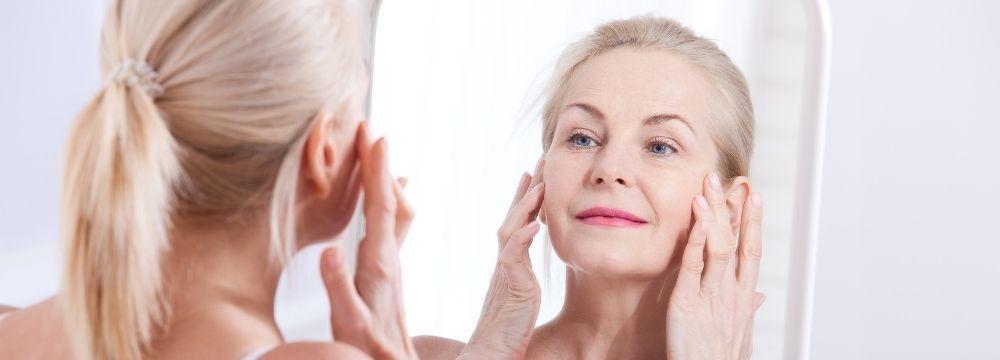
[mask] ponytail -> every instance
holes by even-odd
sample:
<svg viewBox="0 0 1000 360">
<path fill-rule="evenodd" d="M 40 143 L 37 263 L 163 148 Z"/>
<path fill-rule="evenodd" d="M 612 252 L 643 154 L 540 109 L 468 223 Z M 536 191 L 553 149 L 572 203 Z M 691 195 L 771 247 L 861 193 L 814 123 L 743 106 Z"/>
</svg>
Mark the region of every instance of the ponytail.
<svg viewBox="0 0 1000 360">
<path fill-rule="evenodd" d="M 166 248 L 174 185 L 180 174 L 175 143 L 166 123 L 161 117 L 150 94 L 135 83 L 118 82 L 108 85 L 90 102 L 76 120 L 68 142 L 62 200 L 65 258 L 61 297 L 66 327 L 79 359 L 136 359 L 144 357 L 152 333 L 160 322 L 164 311 L 162 302 L 160 258 Z"/>
</svg>

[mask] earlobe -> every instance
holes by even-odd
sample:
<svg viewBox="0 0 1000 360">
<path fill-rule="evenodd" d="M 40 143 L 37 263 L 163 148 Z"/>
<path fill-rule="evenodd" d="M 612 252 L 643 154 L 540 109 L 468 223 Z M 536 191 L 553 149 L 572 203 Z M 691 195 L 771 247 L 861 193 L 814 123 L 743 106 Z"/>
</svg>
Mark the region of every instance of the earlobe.
<svg viewBox="0 0 1000 360">
<path fill-rule="evenodd" d="M 331 190 L 329 169 L 331 169 L 335 160 L 334 148 L 329 135 L 333 119 L 327 111 L 320 111 L 310 127 L 303 150 L 302 169 L 303 176 L 308 183 L 308 187 L 313 190 L 316 197 L 325 198 L 330 195 Z"/>
<path fill-rule="evenodd" d="M 743 176 L 738 176 L 731 181 L 726 192 L 726 202 L 730 215 L 730 222 L 734 233 L 738 231 L 741 224 L 743 208 L 748 196 L 750 193 L 750 185 L 747 177 Z"/>
</svg>

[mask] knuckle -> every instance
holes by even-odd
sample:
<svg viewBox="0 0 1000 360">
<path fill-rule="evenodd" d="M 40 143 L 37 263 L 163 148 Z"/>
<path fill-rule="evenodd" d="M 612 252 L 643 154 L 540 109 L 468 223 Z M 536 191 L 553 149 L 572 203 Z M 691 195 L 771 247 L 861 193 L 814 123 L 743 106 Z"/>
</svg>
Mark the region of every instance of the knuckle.
<svg viewBox="0 0 1000 360">
<path fill-rule="evenodd" d="M 351 335 L 355 336 L 369 333 L 369 320 L 361 316 L 356 316 L 349 319 L 334 319 L 333 323 L 335 326 L 334 335 L 344 337 Z"/>
<path fill-rule="evenodd" d="M 522 257 L 518 254 L 514 252 L 508 251 L 504 251 L 500 257 L 500 262 L 504 265 L 518 265 L 523 262 Z"/>
<path fill-rule="evenodd" d="M 502 241 L 509 239 L 511 235 L 509 230 L 505 227 L 501 227 L 496 233 L 498 238 Z"/>
<path fill-rule="evenodd" d="M 386 261 L 382 260 L 368 263 L 358 268 L 358 276 L 366 280 L 373 281 L 390 281 L 398 278 L 399 271 L 399 267 L 398 263 L 391 261 Z"/>
<path fill-rule="evenodd" d="M 710 251 L 709 253 L 709 257 L 714 260 L 723 261 L 728 261 L 732 259 L 733 255 L 733 253 L 728 251 Z"/>
<path fill-rule="evenodd" d="M 367 207 L 366 212 L 368 216 L 389 217 L 393 217 L 397 214 L 395 204 L 391 204 L 386 202 L 378 202 Z"/>
<path fill-rule="evenodd" d="M 741 253 L 744 258 L 751 260 L 760 260 L 762 257 L 762 250 L 760 246 L 753 245 L 749 245 L 744 247 Z"/>
<path fill-rule="evenodd" d="M 683 264 L 683 268 L 688 271 L 695 273 L 700 273 L 704 270 L 705 266 L 703 261 L 685 261 Z"/>
<path fill-rule="evenodd" d="M 730 236 L 726 241 L 725 245 L 724 250 L 731 253 L 736 251 L 739 245 L 739 241 L 737 240 L 735 236 Z"/>
</svg>

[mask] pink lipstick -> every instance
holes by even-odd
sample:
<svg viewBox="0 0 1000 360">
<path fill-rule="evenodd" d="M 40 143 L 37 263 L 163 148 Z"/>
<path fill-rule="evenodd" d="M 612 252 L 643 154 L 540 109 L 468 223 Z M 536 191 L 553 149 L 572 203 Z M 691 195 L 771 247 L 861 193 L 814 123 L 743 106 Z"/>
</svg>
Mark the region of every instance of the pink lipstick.
<svg viewBox="0 0 1000 360">
<path fill-rule="evenodd" d="M 603 226 L 618 227 L 637 227 L 645 225 L 647 221 L 633 214 L 621 209 L 602 207 L 594 207 L 578 213 L 574 216 L 586 224 Z"/>
</svg>

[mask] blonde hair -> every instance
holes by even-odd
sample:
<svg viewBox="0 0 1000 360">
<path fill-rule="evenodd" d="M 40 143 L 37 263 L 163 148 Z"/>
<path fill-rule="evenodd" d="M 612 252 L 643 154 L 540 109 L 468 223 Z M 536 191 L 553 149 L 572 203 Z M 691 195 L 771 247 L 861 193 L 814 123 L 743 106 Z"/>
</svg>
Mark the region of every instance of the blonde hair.
<svg viewBox="0 0 1000 360">
<path fill-rule="evenodd" d="M 305 131 L 321 108 L 343 104 L 355 92 L 363 74 L 360 55 L 345 28 L 344 10 L 330 0 L 192 0 L 160 1 L 122 0 L 111 3 L 102 31 L 101 66 L 110 80 L 80 113 L 69 136 L 63 186 L 62 205 L 65 257 L 61 299 L 67 328 L 78 358 L 133 359 L 146 356 L 151 335 L 164 318 L 160 257 L 169 247 L 168 237 L 173 219 L 187 216 L 228 218 L 269 209 L 272 254 L 282 262 L 289 258 L 294 245 L 294 203 Z"/>
<path fill-rule="evenodd" d="M 646 15 L 622 20 L 615 20 L 601 25 L 592 33 L 581 40 L 568 46 L 560 56 L 546 91 L 547 99 L 542 110 L 543 128 L 543 149 L 547 150 L 552 143 L 557 121 L 569 83 L 576 69 L 587 60 L 617 48 L 648 49 L 666 51 L 685 59 L 702 72 L 712 86 L 715 101 L 709 121 L 720 156 L 718 167 L 721 175 L 725 180 L 748 174 L 753 147 L 754 115 L 748 88 L 743 75 L 727 55 L 712 41 L 694 34 L 691 30 L 671 19 Z"/>
</svg>

